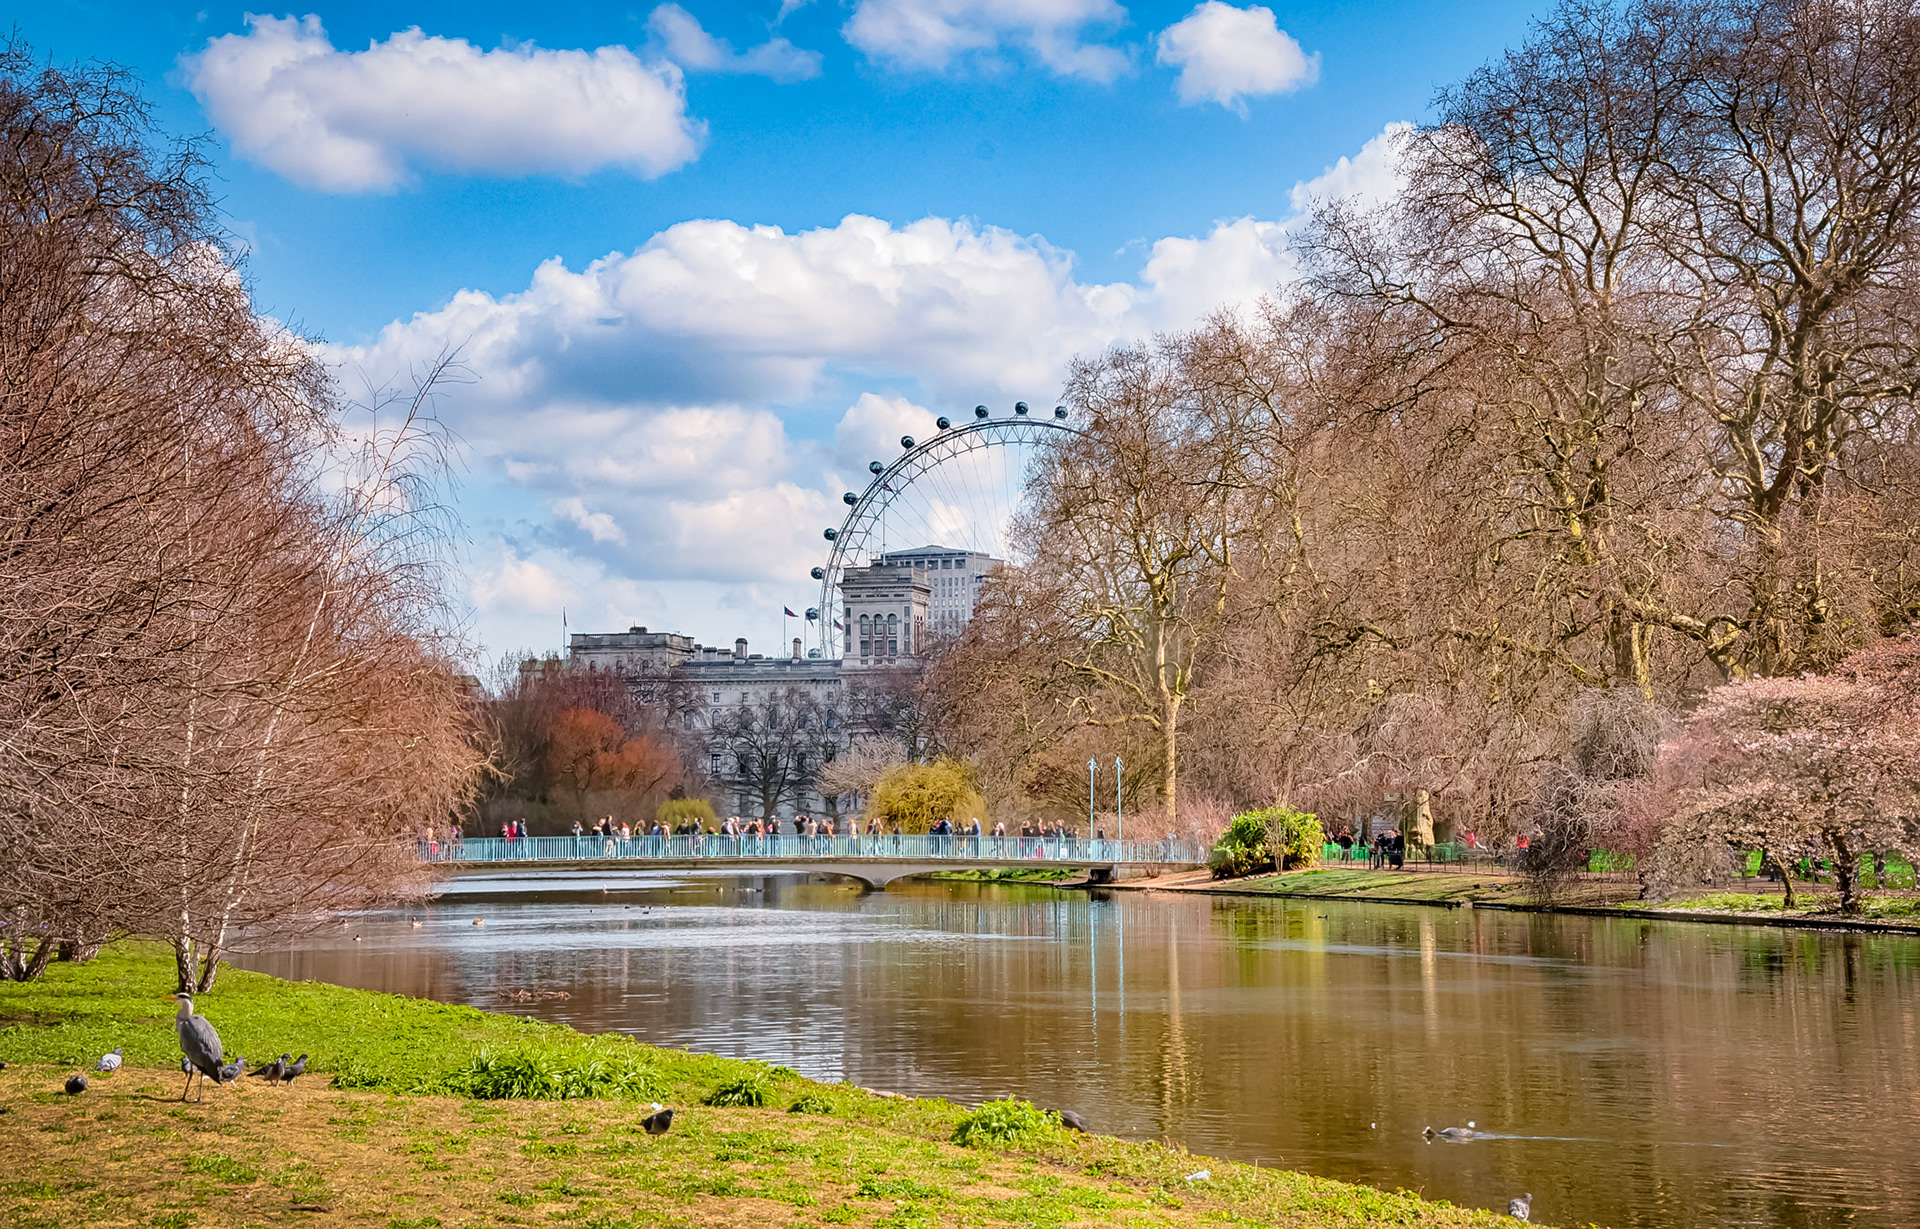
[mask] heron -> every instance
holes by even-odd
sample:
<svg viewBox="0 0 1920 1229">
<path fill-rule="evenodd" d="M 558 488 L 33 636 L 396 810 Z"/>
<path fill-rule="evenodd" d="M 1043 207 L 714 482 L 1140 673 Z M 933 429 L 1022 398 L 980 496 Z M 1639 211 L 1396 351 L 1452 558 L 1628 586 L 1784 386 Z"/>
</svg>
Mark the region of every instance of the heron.
<svg viewBox="0 0 1920 1229">
<path fill-rule="evenodd" d="M 1082 1133 L 1091 1133 L 1089 1127 L 1083 1117 L 1071 1110 L 1059 1110 L 1058 1114 L 1062 1126 L 1066 1129 Z"/>
<path fill-rule="evenodd" d="M 114 1050 L 102 1056 L 96 1065 L 95 1072 L 113 1073 L 122 1066 L 123 1047 L 116 1047 Z"/>
<path fill-rule="evenodd" d="M 303 1052 L 298 1059 L 286 1067 L 280 1077 L 282 1083 L 290 1083 L 305 1072 L 308 1055 Z"/>
<path fill-rule="evenodd" d="M 284 1052 L 278 1058 L 260 1069 L 250 1073 L 255 1078 L 264 1078 L 271 1082 L 278 1080 L 285 1070 L 291 1058 L 290 1054 Z"/>
<path fill-rule="evenodd" d="M 176 1031 L 184 1057 L 182 1065 L 192 1065 L 180 1100 L 184 1101 L 196 1073 L 202 1077 L 202 1097 L 204 1088 L 204 1078 L 211 1077 L 221 1083 L 223 1047 L 216 1031 L 205 1017 L 195 1014 L 191 995 L 182 993 L 175 996 L 180 1003 L 176 1016 Z"/>
<path fill-rule="evenodd" d="M 1522 1221 L 1529 1221 L 1530 1215 L 1531 1192 L 1525 1194 L 1509 1201 L 1508 1214 Z"/>
<path fill-rule="evenodd" d="M 83 1074 L 74 1074 L 66 1080 L 64 1090 L 69 1095 L 77 1095 L 87 1090 L 89 1083 L 87 1077 Z"/>
</svg>

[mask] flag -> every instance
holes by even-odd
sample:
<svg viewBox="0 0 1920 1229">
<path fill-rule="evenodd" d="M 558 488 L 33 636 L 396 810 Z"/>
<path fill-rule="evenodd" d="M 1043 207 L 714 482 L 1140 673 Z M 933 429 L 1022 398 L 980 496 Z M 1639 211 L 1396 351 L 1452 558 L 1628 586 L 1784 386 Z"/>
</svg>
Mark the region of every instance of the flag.
<svg viewBox="0 0 1920 1229">
<path fill-rule="evenodd" d="M 817 617 L 814 612 L 810 611 L 806 617 L 807 621 L 814 621 Z"/>
<path fill-rule="evenodd" d="M 787 617 L 798 617 L 795 612 L 789 608 L 783 607 L 783 614 Z"/>
<path fill-rule="evenodd" d="M 836 619 L 834 621 L 834 626 L 836 630 L 845 630 L 844 625 L 840 620 Z"/>
</svg>

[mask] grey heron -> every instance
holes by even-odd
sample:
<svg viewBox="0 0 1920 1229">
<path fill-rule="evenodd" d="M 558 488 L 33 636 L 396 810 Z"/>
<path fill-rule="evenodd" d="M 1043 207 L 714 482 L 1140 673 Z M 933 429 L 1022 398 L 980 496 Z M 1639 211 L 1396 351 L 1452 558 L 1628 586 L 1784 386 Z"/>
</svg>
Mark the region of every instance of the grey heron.
<svg viewBox="0 0 1920 1229">
<path fill-rule="evenodd" d="M 123 1047 L 116 1047 L 114 1050 L 102 1056 L 94 1068 L 98 1072 L 111 1073 L 117 1071 L 122 1064 Z"/>
<path fill-rule="evenodd" d="M 1084 1119 L 1074 1111 L 1068 1110 L 1059 1110 L 1058 1114 L 1063 1127 L 1069 1130 L 1084 1133 L 1090 1133 L 1090 1129 Z"/>
<path fill-rule="evenodd" d="M 298 1059 L 286 1067 L 282 1073 L 280 1078 L 283 1083 L 290 1083 L 305 1072 L 308 1055 L 303 1052 Z"/>
<path fill-rule="evenodd" d="M 182 1101 L 193 1082 L 194 1073 L 202 1076 L 202 1096 L 205 1078 L 211 1077 L 220 1083 L 223 1048 L 217 1033 L 205 1017 L 195 1014 L 191 995 L 183 993 L 175 996 L 180 1003 L 176 1016 L 176 1031 L 186 1063 L 191 1064 L 192 1070 L 188 1072 L 187 1087 L 183 1087 Z"/>
<path fill-rule="evenodd" d="M 1529 1221 L 1530 1215 L 1531 1192 L 1509 1201 L 1508 1211 L 1510 1215 L 1522 1221 Z"/>
</svg>

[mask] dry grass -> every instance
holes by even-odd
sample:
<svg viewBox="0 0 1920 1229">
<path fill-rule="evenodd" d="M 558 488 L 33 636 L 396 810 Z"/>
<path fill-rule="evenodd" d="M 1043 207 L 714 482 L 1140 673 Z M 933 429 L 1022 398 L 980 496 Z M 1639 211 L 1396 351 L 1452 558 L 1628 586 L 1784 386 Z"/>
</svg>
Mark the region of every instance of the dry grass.
<svg viewBox="0 0 1920 1229">
<path fill-rule="evenodd" d="M 1226 1223 L 1314 1226 L 1495 1224 L 1493 1216 L 1284 1172 L 1206 1161 L 1153 1145 L 1065 1137 L 1039 1154 L 970 1149 L 846 1118 L 787 1114 L 784 1110 L 681 1107 L 668 1136 L 648 1138 L 638 1125 L 647 1107 L 629 1101 L 481 1102 L 340 1090 L 314 1079 L 286 1087 L 213 1087 L 198 1104 L 178 1102 L 179 1079 L 153 1070 L 123 1071 L 75 1098 L 57 1091 L 68 1069 L 36 1065 L 0 1071 L 9 1164 L 0 1187 L 0 1223 L 20 1229 L 282 1225 L 420 1229 L 472 1225 L 555 1225 L 594 1229 L 676 1225 L 763 1229 L 768 1226 L 981 1224 L 1181 1226 Z M 1205 1166 L 1214 1180 L 1189 1184 L 1183 1175 Z"/>
</svg>

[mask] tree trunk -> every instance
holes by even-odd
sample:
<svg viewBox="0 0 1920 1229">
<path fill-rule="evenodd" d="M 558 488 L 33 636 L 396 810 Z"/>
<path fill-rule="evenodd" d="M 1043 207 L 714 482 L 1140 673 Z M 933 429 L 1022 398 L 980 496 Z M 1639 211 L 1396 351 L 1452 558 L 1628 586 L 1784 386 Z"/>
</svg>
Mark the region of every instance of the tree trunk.
<svg viewBox="0 0 1920 1229">
<path fill-rule="evenodd" d="M 1826 834 L 1828 842 L 1834 853 L 1834 868 L 1842 915 L 1854 916 L 1862 912 L 1858 892 L 1858 860 L 1843 832 L 1830 829 Z"/>
<path fill-rule="evenodd" d="M 173 946 L 176 969 L 176 993 L 191 995 L 195 991 L 196 975 L 196 961 L 192 937 L 185 935 L 176 935 L 173 940 Z"/>
<path fill-rule="evenodd" d="M 1176 815 L 1177 763 L 1177 707 L 1170 706 L 1166 718 L 1161 725 L 1164 758 L 1163 789 L 1164 804 L 1168 822 L 1168 835 L 1173 835 Z"/>
<path fill-rule="evenodd" d="M 1778 874 L 1784 890 L 1783 908 L 1789 910 L 1796 908 L 1796 896 L 1792 885 L 1790 871 L 1786 864 L 1767 849 L 1761 848 L 1760 868 L 1763 874 L 1770 869 Z"/>
<path fill-rule="evenodd" d="M 60 962 L 87 963 L 97 956 L 102 945 L 99 941 L 87 939 L 71 939 L 60 942 L 55 959 Z"/>
<path fill-rule="evenodd" d="M 203 946 L 199 973 L 194 988 L 196 993 L 207 993 L 213 988 L 217 976 L 220 958 L 223 953 L 223 937 Z"/>
</svg>

